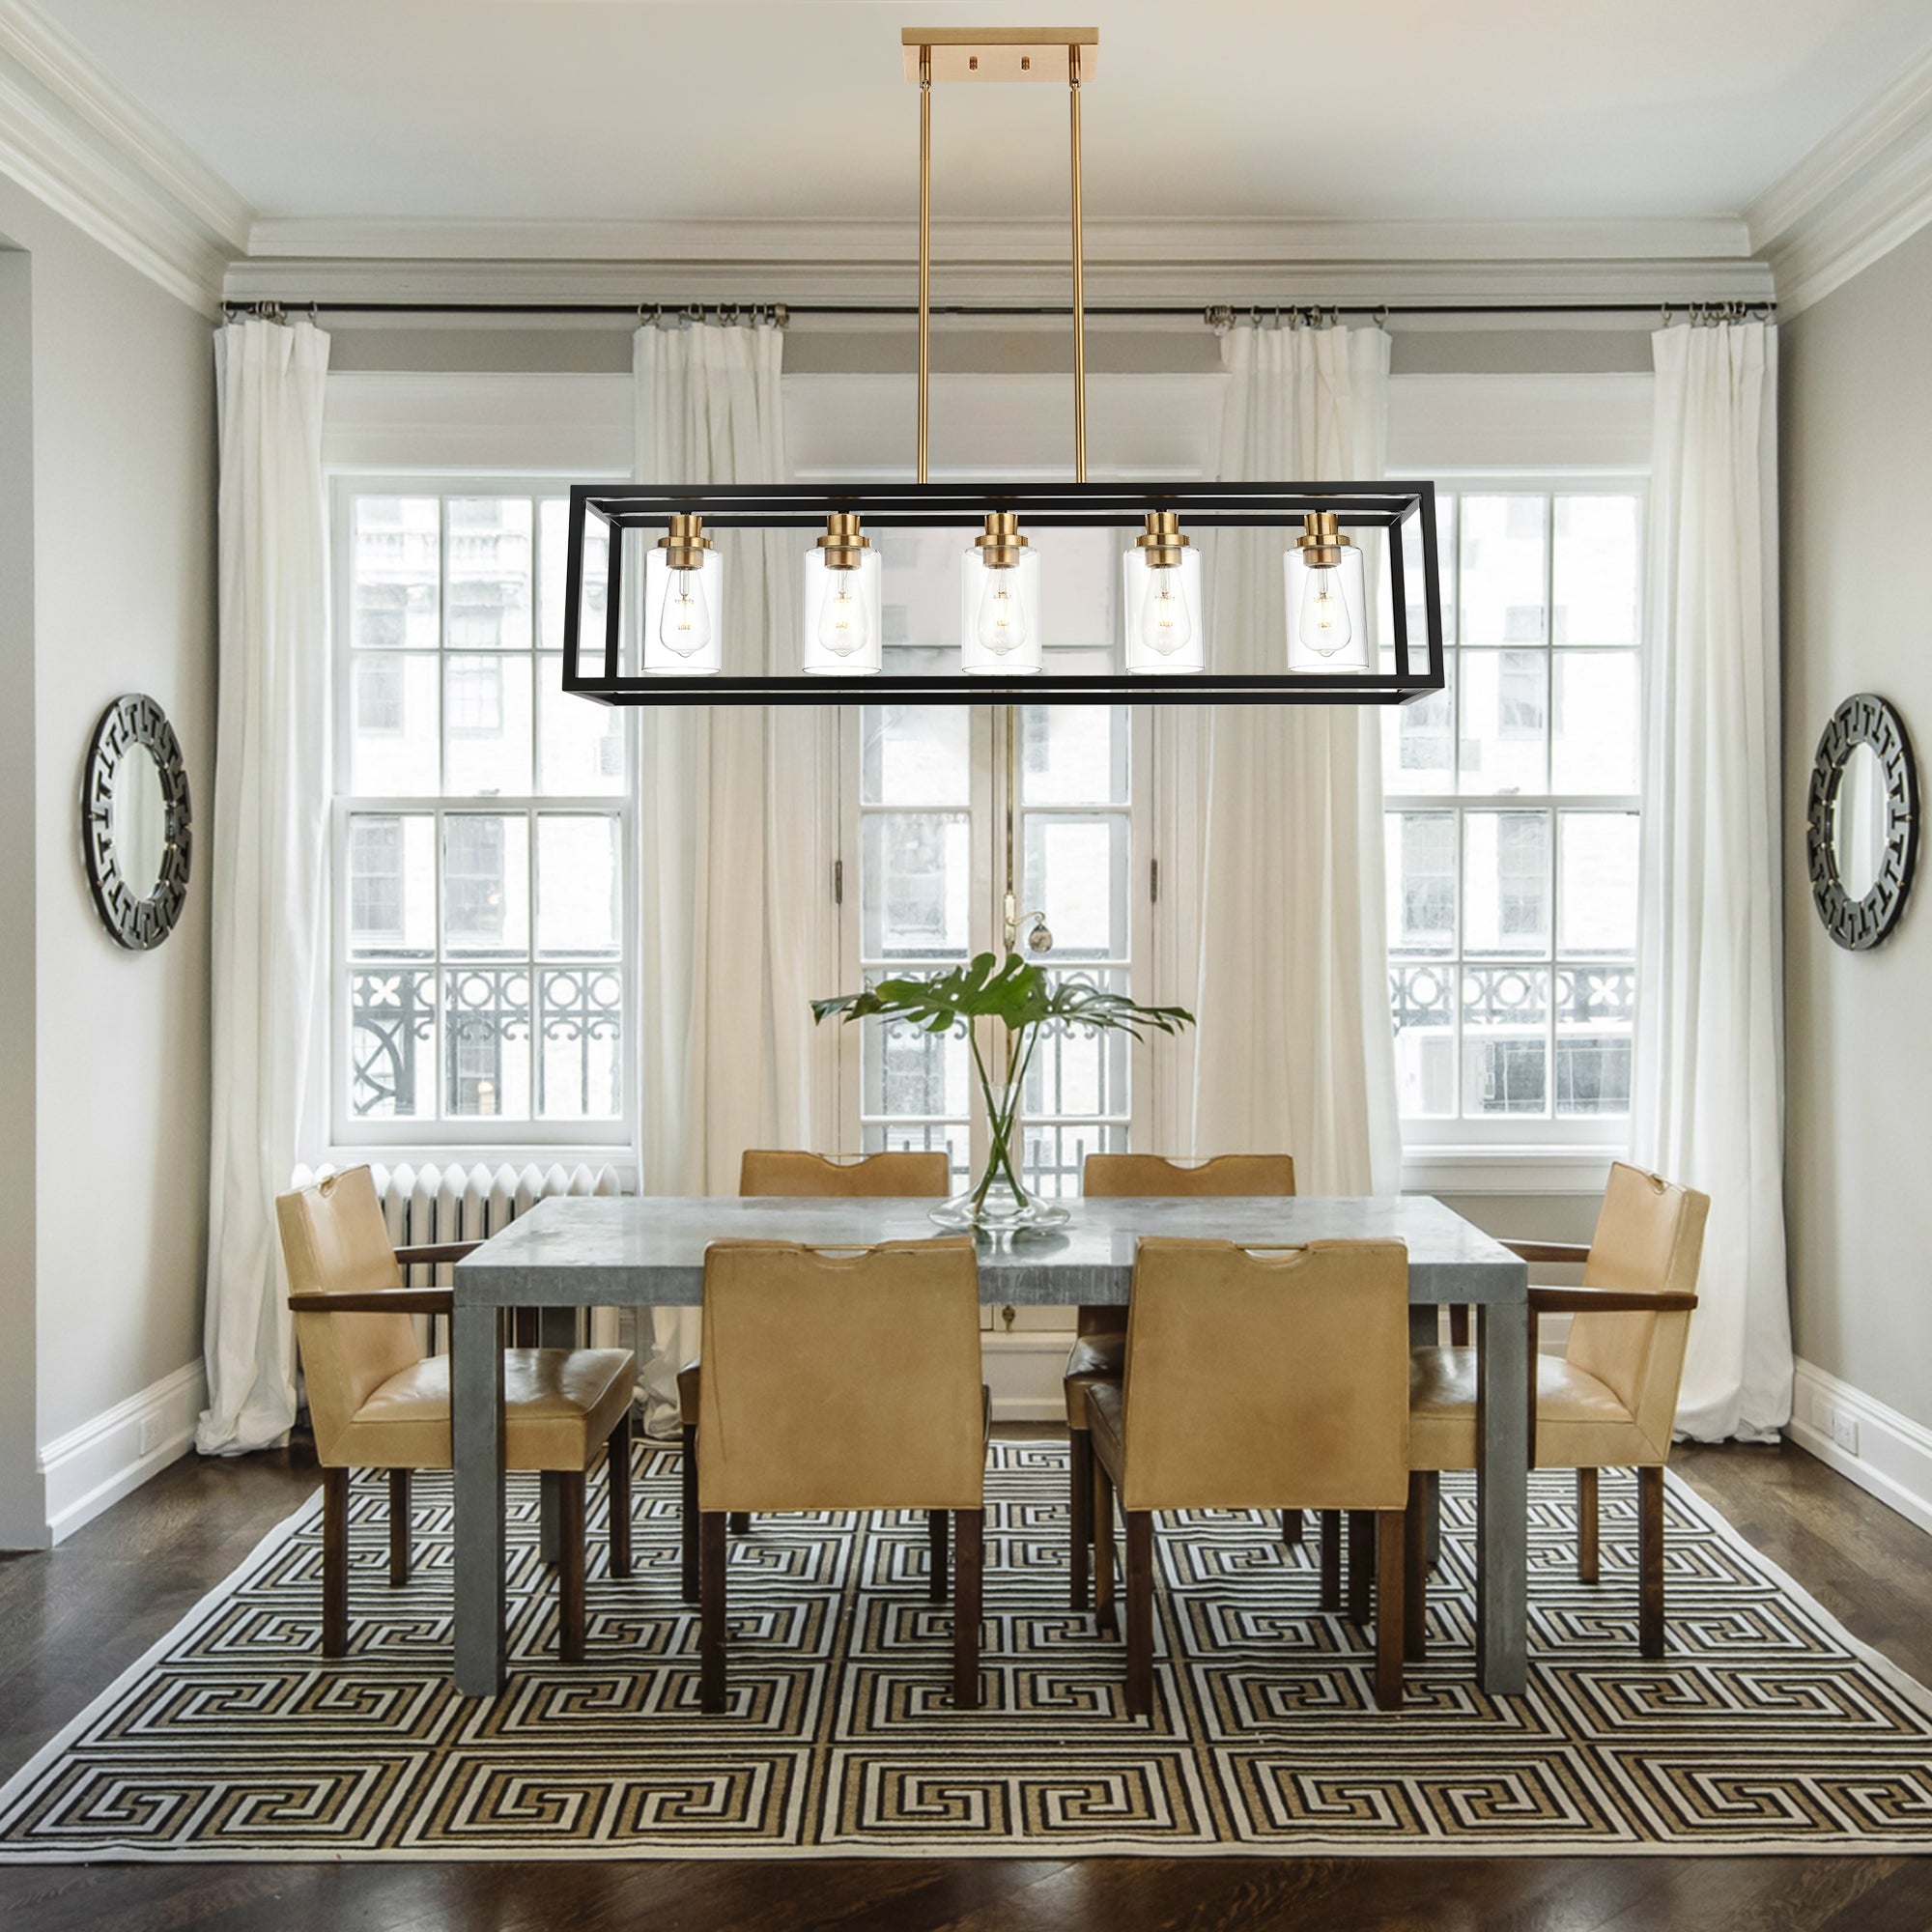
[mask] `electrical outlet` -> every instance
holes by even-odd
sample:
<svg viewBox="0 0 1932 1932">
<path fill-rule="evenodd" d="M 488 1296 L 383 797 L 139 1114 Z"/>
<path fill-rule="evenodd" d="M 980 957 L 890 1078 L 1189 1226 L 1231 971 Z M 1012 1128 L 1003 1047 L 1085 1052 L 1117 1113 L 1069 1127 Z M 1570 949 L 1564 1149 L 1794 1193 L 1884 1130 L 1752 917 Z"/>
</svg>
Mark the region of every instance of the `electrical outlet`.
<svg viewBox="0 0 1932 1932">
<path fill-rule="evenodd" d="M 145 1457 L 156 1452 L 160 1444 L 162 1430 L 161 1417 L 152 1413 L 141 1417 L 138 1434 L 138 1455 Z"/>
<path fill-rule="evenodd" d="M 1841 1409 L 1833 1412 L 1832 1435 L 1836 1445 L 1850 1455 L 1857 1457 L 1860 1453 L 1859 1424 L 1856 1418 Z"/>
</svg>

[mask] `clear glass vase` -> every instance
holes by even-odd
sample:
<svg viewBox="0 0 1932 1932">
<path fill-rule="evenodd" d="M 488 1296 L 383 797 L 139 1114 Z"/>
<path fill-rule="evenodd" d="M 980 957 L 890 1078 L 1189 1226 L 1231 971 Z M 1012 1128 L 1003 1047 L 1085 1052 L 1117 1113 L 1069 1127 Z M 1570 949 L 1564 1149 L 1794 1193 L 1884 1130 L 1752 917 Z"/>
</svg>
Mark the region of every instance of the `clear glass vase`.
<svg viewBox="0 0 1932 1932">
<path fill-rule="evenodd" d="M 971 1188 L 930 1210 L 929 1219 L 948 1230 L 1000 1233 L 1057 1226 L 1070 1218 L 1065 1208 L 1029 1193 L 1021 1180 L 1022 1144 L 1019 1105 L 1027 1049 L 1008 1056 L 1010 1065 L 1017 1058 L 1021 1076 L 1002 1082 L 989 1079 L 981 1067 L 981 1088 L 989 1129 L 988 1152 L 981 1172 Z"/>
</svg>

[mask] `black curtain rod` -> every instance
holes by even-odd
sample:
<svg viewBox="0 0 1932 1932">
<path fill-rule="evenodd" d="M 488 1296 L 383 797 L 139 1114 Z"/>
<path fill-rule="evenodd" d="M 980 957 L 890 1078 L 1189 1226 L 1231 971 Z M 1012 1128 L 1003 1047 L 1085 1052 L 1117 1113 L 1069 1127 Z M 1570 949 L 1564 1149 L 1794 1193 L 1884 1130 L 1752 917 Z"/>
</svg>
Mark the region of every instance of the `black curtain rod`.
<svg viewBox="0 0 1932 1932">
<path fill-rule="evenodd" d="M 914 304 L 682 303 L 584 302 L 400 302 L 339 300 L 272 303 L 290 313 L 572 315 L 639 315 L 645 310 L 672 318 L 695 311 L 777 311 L 786 316 L 913 317 L 919 313 Z M 1300 303 L 1230 305 L 1222 318 L 1232 323 L 1246 318 L 1296 315 L 1441 316 L 1683 313 L 1719 309 L 1772 312 L 1777 305 L 1768 298 L 1700 302 L 1677 298 L 1666 301 L 1447 303 Z M 1071 319 L 1070 305 L 1009 305 L 954 303 L 931 305 L 933 316 Z M 1191 318 L 1207 322 L 1216 319 L 1214 305 L 1089 305 L 1088 317 Z M 238 311 L 256 307 L 256 302 L 240 298 L 225 305 Z"/>
</svg>

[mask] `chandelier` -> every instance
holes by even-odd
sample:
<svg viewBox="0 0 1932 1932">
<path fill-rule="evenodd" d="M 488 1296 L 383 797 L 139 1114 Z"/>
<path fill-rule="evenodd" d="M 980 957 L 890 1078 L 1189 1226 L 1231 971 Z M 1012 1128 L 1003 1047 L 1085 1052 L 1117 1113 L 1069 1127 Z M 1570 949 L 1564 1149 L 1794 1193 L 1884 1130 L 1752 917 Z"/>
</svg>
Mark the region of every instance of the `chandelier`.
<svg viewBox="0 0 1932 1932">
<path fill-rule="evenodd" d="M 566 556 L 564 690 L 613 704 L 905 700 L 941 703 L 1034 700 L 1401 704 L 1445 687 L 1434 489 L 1432 483 L 1099 483 L 1088 482 L 1080 97 L 1096 60 L 1097 28 L 909 28 L 902 32 L 906 75 L 921 89 L 917 483 L 866 487 L 575 485 L 571 491 Z M 929 483 L 931 111 L 934 83 L 1065 85 L 1069 103 L 1075 481 L 987 486 Z M 881 558 L 873 535 L 938 528 L 961 531 L 958 669 L 912 676 L 885 669 Z M 725 675 L 724 547 L 742 530 L 805 532 L 796 674 Z M 1059 670 L 1041 619 L 1042 558 L 1032 538 L 1047 531 L 1097 527 L 1122 531 L 1121 629 L 1111 669 Z M 1285 618 L 1277 669 L 1234 674 L 1217 668 L 1196 538 L 1226 530 L 1275 532 L 1282 545 Z M 586 530 L 594 518 L 606 530 L 602 651 L 584 627 Z M 1382 652 L 1367 592 L 1363 549 L 1351 532 L 1379 532 L 1388 585 L 1388 652 Z M 1411 641 L 1403 533 L 1412 524 L 1421 561 L 1425 637 Z M 626 638 L 625 552 L 628 532 L 644 546 L 640 620 Z"/>
</svg>

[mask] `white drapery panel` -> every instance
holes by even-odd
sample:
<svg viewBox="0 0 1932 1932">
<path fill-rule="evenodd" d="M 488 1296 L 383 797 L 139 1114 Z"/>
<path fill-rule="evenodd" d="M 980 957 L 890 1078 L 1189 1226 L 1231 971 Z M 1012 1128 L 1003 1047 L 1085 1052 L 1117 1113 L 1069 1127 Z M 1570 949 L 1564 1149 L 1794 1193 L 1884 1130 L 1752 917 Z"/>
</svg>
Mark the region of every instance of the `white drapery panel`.
<svg viewBox="0 0 1932 1932">
<path fill-rule="evenodd" d="M 1213 707 L 1204 733 L 1199 950 L 1192 1005 L 1200 1019 L 1194 1056 L 1193 1151 L 1292 1151 L 1303 1191 L 1325 1194 L 1393 1193 L 1399 1188 L 1401 1152 L 1387 978 L 1379 720 L 1373 706 Z M 1379 329 L 1237 327 L 1223 338 L 1230 383 L 1223 427 L 1220 475 L 1228 480 L 1368 480 L 1384 472 L 1390 339 Z M 1210 623 L 1217 665 L 1239 672 L 1281 668 L 1286 651 L 1282 537 L 1273 533 L 1225 533 L 1212 540 Z"/>
<path fill-rule="evenodd" d="M 1750 323 L 1663 329 L 1652 336 L 1657 378 L 1649 544 L 1650 654 L 1647 676 L 1643 844 L 1638 934 L 1639 980 L 1632 1129 L 1633 1157 L 1668 1178 L 1705 1190 L 1713 1197 L 1678 1414 L 1678 1431 L 1700 1440 L 1771 1436 L 1790 1416 L 1792 1368 L 1782 1208 L 1782 1032 L 1775 327 Z"/>
<path fill-rule="evenodd" d="M 830 890 L 837 777 L 836 712 L 826 707 L 645 707 L 640 741 L 640 1175 L 646 1194 L 735 1194 L 742 1151 L 754 1146 L 835 1149 L 826 1138 L 834 1088 L 826 1036 L 815 1035 L 809 1000 L 837 991 L 837 936 Z M 769 327 L 705 326 L 639 328 L 635 337 L 638 480 L 651 484 L 788 482 L 781 385 L 782 332 Z M 796 671 L 799 558 L 810 536 L 736 530 L 717 535 L 724 561 L 724 664 L 725 675 Z M 698 1309 L 653 1311 L 653 1353 L 642 1369 L 648 1432 L 676 1430 L 675 1370 L 697 1351 Z"/>
<path fill-rule="evenodd" d="M 273 1203 L 289 1181 L 299 1146 L 322 1144 L 325 1102 L 310 1070 L 327 1064 L 317 1043 L 323 1023 L 327 966 L 326 831 L 329 670 L 326 510 L 322 444 L 329 337 L 305 322 L 287 326 L 252 319 L 228 324 L 215 334 L 219 448 L 219 716 L 213 825 L 211 1241 L 204 1328 L 210 1404 L 199 1419 L 195 1444 L 202 1454 L 236 1454 L 278 1443 L 296 1417 L 294 1356 Z"/>
</svg>

